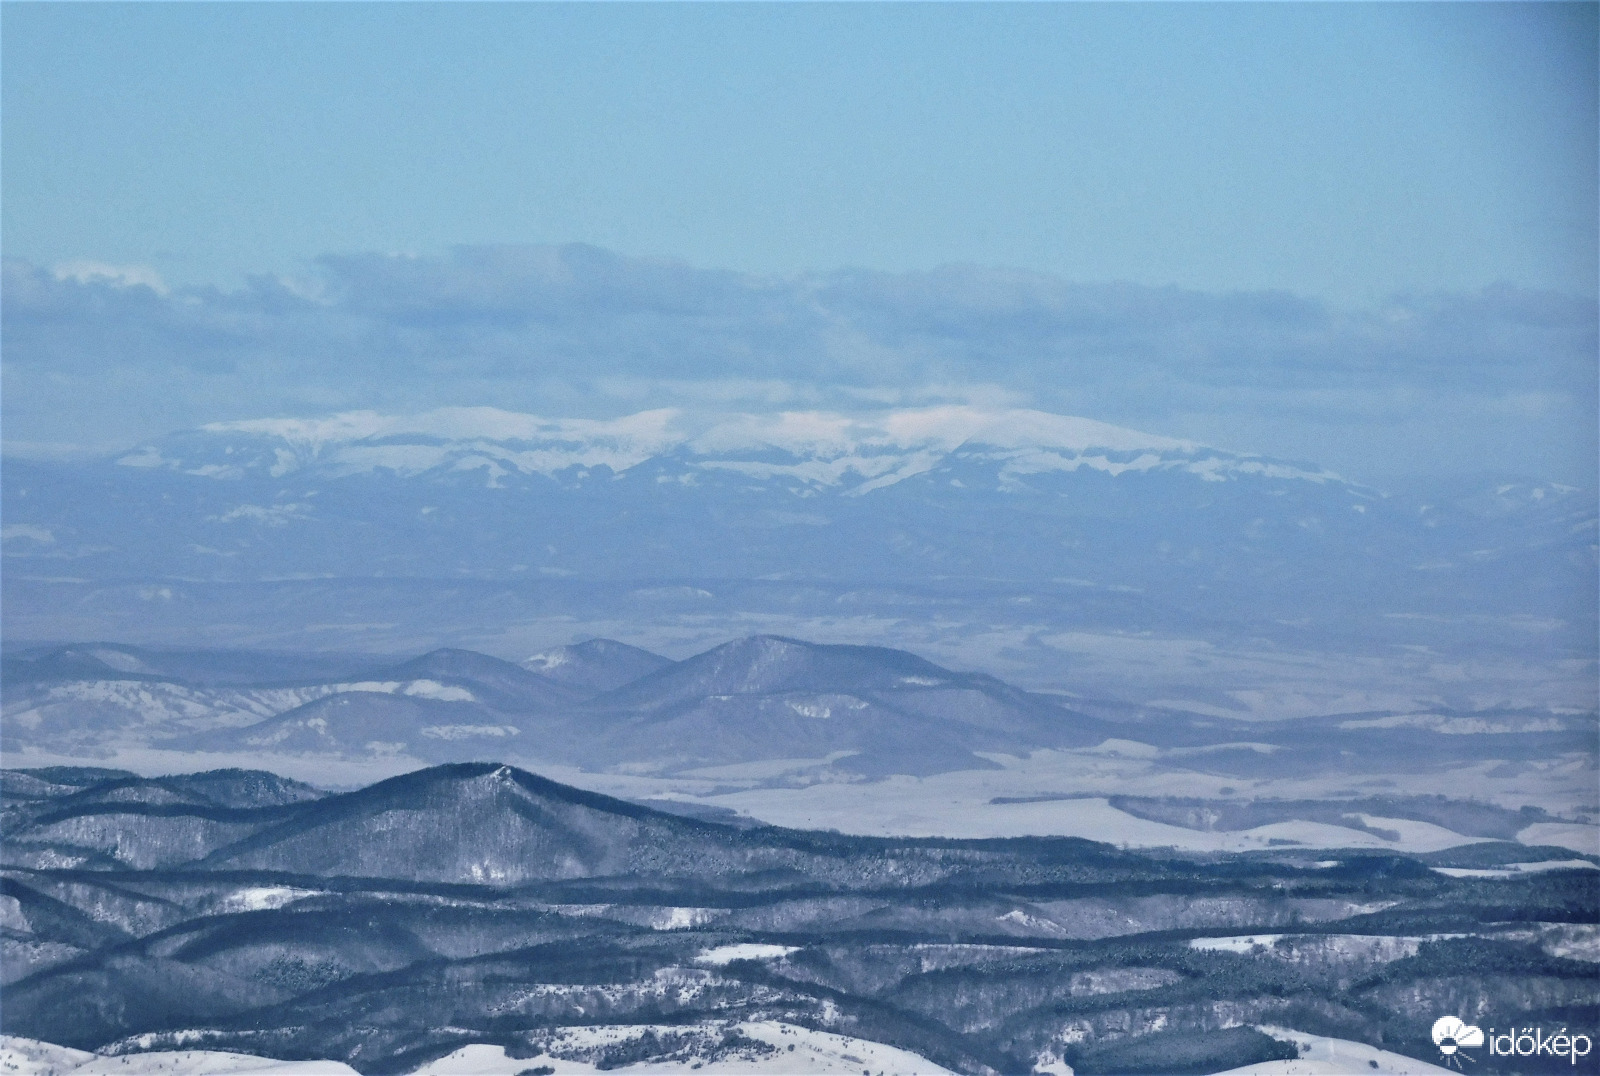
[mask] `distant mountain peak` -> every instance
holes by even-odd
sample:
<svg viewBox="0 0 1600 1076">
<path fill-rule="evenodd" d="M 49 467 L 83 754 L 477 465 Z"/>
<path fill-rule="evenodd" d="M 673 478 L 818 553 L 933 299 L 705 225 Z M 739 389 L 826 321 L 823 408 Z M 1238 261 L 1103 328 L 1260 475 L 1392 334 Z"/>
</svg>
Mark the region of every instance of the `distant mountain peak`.
<svg viewBox="0 0 1600 1076">
<path fill-rule="evenodd" d="M 908 652 L 881 647 L 813 643 L 777 635 L 754 635 L 737 639 L 653 673 L 604 697 L 606 701 L 627 705 L 662 706 L 690 698 L 825 691 L 843 693 L 894 688 L 946 685 L 963 678 Z"/>
<path fill-rule="evenodd" d="M 1227 452 L 1187 440 L 1147 433 L 1092 419 L 1033 410 L 944 405 L 849 414 L 820 411 L 699 415 L 667 408 L 609 419 L 561 419 L 482 408 L 445 408 L 410 416 L 388 416 L 369 411 L 347 412 L 320 419 L 265 419 L 216 423 L 144 446 L 116 461 L 125 466 L 168 469 L 218 479 L 306 472 L 336 477 L 379 471 L 402 475 L 469 473 L 485 475 L 492 487 L 513 475 L 624 474 L 652 460 L 668 464 L 688 480 L 699 474 L 730 474 L 864 494 L 930 471 L 948 460 L 981 457 L 1013 474 L 1087 469 L 1112 474 L 1158 470 L 1186 471 L 1211 482 L 1246 474 L 1321 482 L 1340 480 L 1322 468 Z"/>
<path fill-rule="evenodd" d="M 647 650 L 609 639 L 593 639 L 582 642 L 555 648 L 530 656 L 521 663 L 522 667 L 567 687 L 596 693 L 614 690 L 671 664 L 671 660 Z"/>
</svg>

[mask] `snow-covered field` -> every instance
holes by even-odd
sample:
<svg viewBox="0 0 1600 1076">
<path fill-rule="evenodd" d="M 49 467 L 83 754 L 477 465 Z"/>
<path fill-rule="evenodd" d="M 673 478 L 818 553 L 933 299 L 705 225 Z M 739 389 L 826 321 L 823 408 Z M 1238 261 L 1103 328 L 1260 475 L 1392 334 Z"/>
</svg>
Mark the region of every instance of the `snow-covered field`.
<svg viewBox="0 0 1600 1076">
<path fill-rule="evenodd" d="M 818 1031 L 774 1021 L 752 1021 L 726 1025 L 707 1025 L 705 1029 L 718 1034 L 729 1031 L 772 1048 L 768 1050 L 747 1050 L 715 1059 L 689 1055 L 676 1060 L 624 1066 L 604 1071 L 805 1074 L 854 1074 L 867 1071 L 884 1076 L 936 1076 L 949 1071 L 911 1052 L 871 1041 Z M 543 1055 L 529 1059 L 509 1059 L 501 1047 L 475 1043 L 416 1070 L 413 1076 L 514 1076 L 531 1068 L 547 1067 L 557 1074 L 603 1072 L 587 1061 L 562 1056 L 633 1041 L 648 1033 L 660 1035 L 682 1034 L 683 1026 L 615 1025 L 590 1028 L 572 1028 L 558 1033 Z"/>
<path fill-rule="evenodd" d="M 778 825 L 880 836 L 1008 837 L 1042 835 L 1076 836 L 1134 847 L 1170 847 L 1195 851 L 1251 851 L 1289 842 L 1312 848 L 1351 848 L 1426 853 L 1485 840 L 1421 821 L 1365 816 L 1364 825 L 1398 834 L 1397 841 L 1369 830 L 1302 820 L 1278 822 L 1242 831 L 1200 831 L 1133 816 L 1111 806 L 1108 796 L 1187 796 L 1224 799 L 1333 799 L 1371 793 L 1376 774 L 1246 779 L 1179 768 L 1159 749 L 1129 741 L 1111 741 L 1084 750 L 1040 750 L 1026 757 L 987 755 L 999 769 L 958 771 L 924 777 L 896 776 L 874 781 L 819 780 L 804 785 L 805 773 L 797 766 L 795 788 L 720 771 L 713 780 L 663 779 L 559 769 L 544 771 L 557 780 L 624 797 L 679 799 L 727 808 Z M 1531 803 L 1560 814 L 1592 799 L 1593 770 L 1586 763 L 1559 760 L 1520 776 L 1490 775 L 1494 762 L 1391 778 L 1406 794 L 1458 796 L 1468 786 L 1480 798 L 1516 809 Z M 1600 826 L 1544 823 L 1527 828 L 1524 843 L 1555 843 L 1581 851 L 1585 841 L 1600 846 Z"/>
<path fill-rule="evenodd" d="M 561 1074 L 608 1071 L 805 1074 L 852 1074 L 868 1070 L 882 1076 L 939 1076 L 949 1071 L 914 1053 L 874 1042 L 773 1021 L 685 1026 L 617 1025 L 565 1029 L 554 1033 L 543 1054 L 530 1058 L 509 1058 L 502 1046 L 483 1044 L 468 1045 L 415 1070 L 415 1076 L 514 1076 L 539 1067 Z M 356 1070 L 335 1061 L 282 1061 L 235 1053 L 195 1050 L 102 1055 L 23 1038 L 0 1036 L 0 1074 L 6 1076 L 354 1076 Z M 730 1032 L 746 1045 L 713 1051 L 721 1056 L 686 1055 L 672 1060 L 623 1065 L 603 1070 L 581 1056 L 609 1047 L 624 1046 L 649 1034 L 666 1037 L 682 1035 L 686 1030 L 704 1032 L 706 1042 L 714 1045 Z"/>
<path fill-rule="evenodd" d="M 1599 869 L 1593 861 L 1579 859 L 1543 861 L 1534 863 L 1520 863 L 1510 864 L 1503 868 L 1458 868 L 1436 867 L 1432 869 L 1448 876 L 1462 878 L 1468 877 L 1483 878 L 1506 878 L 1528 873 L 1559 869 Z"/>
<path fill-rule="evenodd" d="M 1377 1076 L 1427 1076 L 1455 1071 L 1402 1055 L 1347 1040 L 1311 1035 L 1285 1028 L 1263 1026 L 1258 1029 L 1278 1040 L 1292 1042 L 1301 1049 L 1300 1059 L 1262 1062 L 1229 1070 L 1220 1076 L 1354 1076 L 1359 1073 Z"/>
<path fill-rule="evenodd" d="M 200 1050 L 165 1051 L 107 1056 L 14 1036 L 0 1036 L 0 1075 L 9 1076 L 189 1076 L 357 1076 L 356 1070 L 342 1063 L 328 1060 L 306 1061 L 283 1061 L 236 1053 Z"/>
<path fill-rule="evenodd" d="M 1565 847 L 1584 854 L 1600 854 L 1600 826 L 1593 826 L 1563 823 L 1535 823 L 1518 834 L 1518 839 L 1528 844 Z"/>
<path fill-rule="evenodd" d="M 640 1039 L 644 1034 L 670 1035 L 684 1032 L 679 1026 L 621 1025 L 570 1029 L 557 1033 L 541 1055 L 529 1058 L 511 1058 L 500 1045 L 470 1044 L 415 1070 L 411 1076 L 516 1076 L 533 1068 L 556 1074 L 589 1074 L 604 1071 L 686 1073 L 854 1074 L 865 1071 L 884 1076 L 939 1076 L 949 1071 L 918 1055 L 883 1044 L 772 1021 L 753 1021 L 705 1027 L 716 1034 L 731 1032 L 771 1049 L 749 1048 L 715 1059 L 693 1056 L 605 1069 L 571 1056 Z M 17 1037 L 0 1037 L 0 1073 L 10 1076 L 338 1076 L 356 1071 L 336 1061 L 282 1061 L 219 1051 L 165 1051 L 107 1056 Z M 1230 1070 L 1218 1076 L 1349 1076 L 1358 1072 L 1382 1076 L 1427 1076 L 1451 1070 L 1356 1042 L 1306 1034 L 1291 1029 L 1263 1026 L 1260 1030 L 1277 1039 L 1294 1043 L 1302 1050 L 1299 1060 L 1264 1062 Z M 1072 1070 L 1058 1061 L 1051 1069 L 1065 1076 Z"/>
</svg>

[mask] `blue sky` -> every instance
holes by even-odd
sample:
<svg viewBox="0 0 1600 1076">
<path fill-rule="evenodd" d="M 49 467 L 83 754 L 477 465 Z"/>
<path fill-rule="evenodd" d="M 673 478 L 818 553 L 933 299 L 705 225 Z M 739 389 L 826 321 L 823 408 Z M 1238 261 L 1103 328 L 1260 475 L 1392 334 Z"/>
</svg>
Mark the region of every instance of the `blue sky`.
<svg viewBox="0 0 1600 1076">
<path fill-rule="evenodd" d="M 837 403 L 868 394 L 991 396 L 1363 471 L 1516 470 L 1587 482 L 1592 474 L 1596 260 L 1595 4 L 679 5 L 5 4 L 3 10 L 3 238 L 8 270 L 4 415 L 8 442 L 113 443 L 238 413 L 505 401 L 534 410 L 613 411 L 662 399 Z"/>
<path fill-rule="evenodd" d="M 1415 5 L 206 5 L 11 5 L 4 12 L 4 230 L 7 253 L 45 263 L 79 259 L 154 265 L 170 282 L 234 283 L 247 273 L 292 271 L 323 252 L 438 251 L 455 243 L 594 243 L 617 251 L 757 272 L 842 268 L 923 269 L 954 261 L 1045 270 L 1077 280 L 1123 280 L 1215 290 L 1278 288 L 1367 302 L 1396 290 L 1473 288 L 1500 281 L 1588 294 L 1596 285 L 1594 5 Z"/>
</svg>

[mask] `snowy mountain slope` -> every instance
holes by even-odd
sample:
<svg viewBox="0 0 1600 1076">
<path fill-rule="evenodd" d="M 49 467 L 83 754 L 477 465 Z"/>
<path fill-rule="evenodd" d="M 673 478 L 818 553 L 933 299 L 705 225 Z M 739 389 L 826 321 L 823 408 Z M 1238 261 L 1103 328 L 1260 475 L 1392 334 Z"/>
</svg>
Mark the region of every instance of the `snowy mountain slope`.
<svg viewBox="0 0 1600 1076">
<path fill-rule="evenodd" d="M 731 845 L 715 827 L 582 793 L 507 767 L 481 764 L 407 774 L 329 804 L 329 810 L 308 812 L 208 854 L 208 867 L 299 871 L 379 878 L 403 873 L 429 881 L 470 880 L 510 886 L 535 880 L 615 875 L 775 869 L 810 857 L 769 851 L 751 842 Z"/>
<path fill-rule="evenodd" d="M 353 758 L 410 758 L 439 763 L 489 757 L 557 761 L 586 768 L 673 771 L 774 759 L 832 759 L 848 772 L 923 774 L 991 767 L 975 750 L 1022 754 L 1039 747 L 1088 746 L 1112 736 L 1112 726 L 984 675 L 953 672 L 910 654 L 883 647 L 822 645 L 774 636 L 752 636 L 674 664 L 602 639 L 582 645 L 581 654 L 622 656 L 579 671 L 588 682 L 645 667 L 654 671 L 595 697 L 512 663 L 464 650 L 441 650 L 371 670 L 372 678 L 301 685 L 292 689 L 192 687 L 154 679 L 26 682 L 7 691 L 6 742 L 15 748 L 75 751 L 137 745 L 172 750 Z"/>
<path fill-rule="evenodd" d="M 628 876 L 644 879 L 758 878 L 869 887 L 885 884 L 926 884 L 981 869 L 1017 878 L 1048 870 L 1064 877 L 1095 877 L 1122 862 L 1111 847 L 1061 838 L 1041 847 L 951 846 L 919 853 L 917 842 L 842 837 L 771 829 L 735 829 L 666 813 L 563 785 L 505 765 L 472 762 L 416 771 L 352 792 L 299 803 L 247 809 L 225 809 L 207 805 L 112 802 L 64 804 L 40 813 L 8 834 L 7 845 L 48 845 L 100 851 L 123 867 L 144 870 L 183 865 L 195 870 L 254 871 L 514 886 L 540 881 Z"/>
<path fill-rule="evenodd" d="M 542 710 L 569 706 L 589 693 L 558 682 L 526 667 L 468 650 L 445 647 L 379 672 L 374 679 L 432 682 L 456 686 L 476 700 L 485 702 L 499 709 Z"/>
<path fill-rule="evenodd" d="M 235 651 L 193 648 L 150 648 L 117 643 L 87 643 L 64 646 L 8 648 L 0 660 L 4 682 L 9 685 L 66 680 L 167 680 L 187 685 L 217 688 L 287 686 L 354 676 L 375 663 L 366 655 L 325 651 L 285 653 L 268 650 Z"/>
<path fill-rule="evenodd" d="M 671 660 L 643 649 L 608 639 L 592 639 L 583 642 L 551 649 L 524 659 L 522 665 L 548 679 L 590 694 L 597 694 L 612 690 L 672 664 Z"/>
<path fill-rule="evenodd" d="M 446 706 L 441 715 L 458 715 L 442 724 L 494 724 L 483 719 L 503 705 L 522 715 L 543 712 L 572 701 L 563 695 L 553 700 L 510 697 L 460 683 L 428 679 L 335 681 L 278 688 L 224 688 L 192 687 L 164 680 L 83 679 L 7 686 L 0 742 L 8 751 L 41 747 L 67 752 L 117 745 L 183 744 L 187 750 L 203 743 L 220 744 L 229 740 L 229 729 L 258 740 L 265 730 L 261 723 L 298 710 L 310 729 L 330 735 L 325 709 L 341 714 L 341 725 L 358 710 L 419 714 L 431 707 Z"/>
<path fill-rule="evenodd" d="M 1498 861 L 1506 849 L 1490 845 L 1429 855 L 1277 845 L 1241 855 L 1122 850 L 1085 841 L 870 838 L 695 823 L 493 765 L 444 767 L 305 802 L 227 811 L 192 804 L 114 802 L 123 776 L 75 787 L 88 772 L 20 774 L 30 791 L 94 800 L 0 833 L 0 950 L 7 976 L 3 1032 L 35 1039 L 4 1059 L 21 1064 L 91 1064 L 89 1071 L 227 1071 L 253 1063 L 220 1052 L 339 1061 L 366 1073 L 658 1070 L 927 1071 L 916 1059 L 973 1076 L 1035 1071 L 1216 1072 L 1293 1057 L 1298 1025 L 1365 1047 L 1310 1054 L 1319 1064 L 1437 1058 L 1427 1028 L 1468 999 L 1507 1024 L 1557 1026 L 1596 1004 L 1594 927 L 1576 921 L 1594 902 L 1600 873 L 1590 864 L 1454 878 L 1434 867 Z M 108 858 L 91 869 L 17 864 L 18 844 L 69 820 L 93 821 Z M 192 843 L 194 822 L 225 817 L 244 838 Z"/>
<path fill-rule="evenodd" d="M 1299 1050 L 1299 1059 L 1260 1062 L 1228 1070 L 1217 1076 L 1346 1076 L 1350 1073 L 1371 1073 L 1375 1076 L 1440 1076 L 1454 1070 L 1361 1043 L 1331 1037 L 1307 1034 L 1288 1029 L 1268 1026 L 1257 1029 L 1275 1038 L 1294 1044 Z"/>
<path fill-rule="evenodd" d="M 89 771 L 74 780 L 86 782 L 86 787 L 74 792 L 61 790 L 61 786 L 28 795 L 27 779 L 56 774 L 59 768 L 49 768 L 26 774 L 6 770 L 3 785 L 7 807 L 36 807 L 48 802 L 51 810 L 98 804 L 127 803 L 156 804 L 179 804 L 237 809 L 280 806 L 320 798 L 324 793 L 312 786 L 265 772 L 234 769 L 146 778 L 129 775 L 117 778 L 112 771 Z"/>
<path fill-rule="evenodd" d="M 381 754 L 416 747 L 422 756 L 441 762 L 476 756 L 471 745 L 541 727 L 539 719 L 567 711 L 590 693 L 562 685 L 513 663 L 460 649 L 436 650 L 400 663 L 359 655 L 340 656 L 265 654 L 255 667 L 244 652 L 188 651 L 176 662 L 159 663 L 163 655 L 135 648 L 101 645 L 8 655 L 1 742 L 9 749 L 83 750 L 96 743 L 101 747 L 160 744 L 169 749 L 192 750 L 210 747 L 303 752 Z M 161 671 L 173 665 L 186 677 L 180 680 Z M 276 677 L 287 677 L 287 684 L 270 683 Z"/>
<path fill-rule="evenodd" d="M 125 454 L 118 462 L 131 467 L 162 467 L 210 477 L 233 478 L 263 470 L 277 478 L 305 470 L 332 477 L 383 470 L 406 475 L 476 471 L 491 485 L 512 474 L 581 477 L 601 469 L 619 475 L 653 459 L 677 459 L 690 473 L 723 471 L 753 478 L 783 477 L 803 486 L 841 486 L 863 494 L 921 473 L 961 449 L 965 457 L 989 459 L 1007 476 L 1083 468 L 1117 474 L 1125 471 L 1182 470 L 1216 482 L 1243 473 L 1328 483 L 1339 479 L 1323 469 L 1224 452 L 1183 440 L 1142 433 L 1089 419 L 1031 411 L 947 406 L 852 416 L 818 411 L 699 419 L 671 409 L 645 412 L 611 421 L 552 419 L 485 408 L 449 408 L 404 418 L 356 411 L 321 420 L 271 419 L 214 424 Z"/>
<path fill-rule="evenodd" d="M 519 1076 L 531 1067 L 542 1067 L 559 1076 L 609 1071 L 663 1073 L 767 1073 L 800 1076 L 830 1073 L 851 1076 L 869 1069 L 881 1076 L 941 1076 L 951 1071 L 909 1051 L 867 1040 L 769 1020 L 737 1022 L 705 1022 L 695 1025 L 603 1025 L 564 1029 L 553 1035 L 532 1060 L 507 1057 L 503 1048 L 482 1044 L 469 1045 L 416 1070 L 414 1076 Z M 683 1044 L 670 1056 L 620 1066 L 605 1054 L 639 1050 L 646 1038 Z"/>
<path fill-rule="evenodd" d="M 119 1056 L 102 1055 L 15 1036 L 0 1036 L 0 1070 L 11 1076 L 181 1076 L 356 1076 L 358 1071 L 340 1062 L 321 1060 L 284 1061 L 235 1052 L 198 1050 L 153 1051 Z"/>
<path fill-rule="evenodd" d="M 306 755 L 319 754 L 331 757 L 411 753 L 444 762 L 502 754 L 533 720 L 524 714 L 513 724 L 502 714 L 479 705 L 472 699 L 435 698 L 357 690 L 328 695 L 243 729 L 225 729 L 162 741 L 163 747 L 180 750 L 228 750 Z"/>
<path fill-rule="evenodd" d="M 726 644 L 653 673 L 594 700 L 596 706 L 657 708 L 704 696 L 815 691 L 843 692 L 945 686 L 980 681 L 996 683 L 991 678 L 956 674 L 907 653 L 883 647 L 821 645 L 775 636 L 753 636 Z"/>
<path fill-rule="evenodd" d="M 533 1058 L 508 1056 L 502 1046 L 486 1044 L 467 1045 L 411 1071 L 416 1076 L 519 1076 L 532 1068 L 560 1074 L 605 1072 L 835 1074 L 854 1076 L 866 1065 L 885 1076 L 939 1076 L 950 1071 L 913 1053 L 876 1042 L 773 1021 L 705 1022 L 694 1025 L 601 1025 L 564 1029 Z M 198 1050 L 166 1050 L 104 1055 L 11 1036 L 0 1037 L 0 1070 L 11 1076 L 253 1076 L 258 1073 L 274 1076 L 354 1076 L 357 1070 L 334 1061 L 283 1061 L 233 1052 Z M 655 1039 L 671 1037 L 687 1043 L 680 1057 L 598 1067 L 593 1062 L 633 1046 L 647 1035 Z"/>
<path fill-rule="evenodd" d="M 195 687 L 156 678 L 129 680 L 118 677 L 106 679 L 65 679 L 6 685 L 3 723 L 0 727 L 0 746 L 12 750 L 47 741 L 59 748 L 112 742 L 145 743 L 162 737 L 219 728 L 248 726 L 277 713 L 340 690 L 336 683 L 276 688 Z M 404 690 L 405 684 L 390 683 L 388 690 Z"/>
<path fill-rule="evenodd" d="M 905 652 L 879 647 L 821 645 L 775 636 L 754 636 L 721 646 L 663 669 L 590 701 L 589 708 L 603 715 L 606 747 L 618 758 L 655 759 L 661 767 L 724 764 L 761 758 L 816 758 L 848 754 L 843 767 L 873 773 L 925 774 L 990 765 L 970 752 L 985 750 L 1025 751 L 1036 747 L 1096 743 L 1110 735 L 1109 726 L 986 676 L 954 673 Z"/>
<path fill-rule="evenodd" d="M 33 757 L 36 765 L 121 752 L 203 752 L 213 765 L 280 765 L 300 774 L 317 764 L 364 773 L 486 758 L 604 773 L 801 787 L 815 781 L 982 771 L 1039 753 L 1066 752 L 1092 772 L 1110 758 L 1138 759 L 1193 790 L 1143 788 L 1139 795 L 1208 795 L 1236 780 L 1285 782 L 1274 796 L 1322 796 L 1327 784 L 1402 774 L 1435 790 L 1434 774 L 1449 768 L 1500 768 L 1508 796 L 1535 767 L 1559 766 L 1547 783 L 1553 799 L 1521 799 L 1565 812 L 1567 785 L 1593 769 L 1593 711 L 1578 709 L 1511 708 L 1371 711 L 1281 720 L 1176 709 L 1102 705 L 1020 690 L 988 675 L 957 672 L 894 648 L 812 643 L 777 635 L 740 638 L 679 662 L 645 661 L 619 644 L 594 639 L 574 649 L 620 653 L 628 660 L 598 672 L 616 676 L 626 664 L 653 670 L 627 684 L 593 696 L 508 662 L 462 650 L 434 651 L 406 662 L 369 662 L 370 679 L 340 679 L 285 688 L 212 687 L 159 680 L 34 679 L 6 685 L 3 742 L 13 758 Z M 1108 788 L 1062 776 L 1072 790 Z M 1498 823 L 1491 833 L 1505 840 L 1519 830 Z M 228 658 L 235 674 L 246 660 L 236 652 Z M 188 791 L 172 802 L 204 802 Z"/>
</svg>

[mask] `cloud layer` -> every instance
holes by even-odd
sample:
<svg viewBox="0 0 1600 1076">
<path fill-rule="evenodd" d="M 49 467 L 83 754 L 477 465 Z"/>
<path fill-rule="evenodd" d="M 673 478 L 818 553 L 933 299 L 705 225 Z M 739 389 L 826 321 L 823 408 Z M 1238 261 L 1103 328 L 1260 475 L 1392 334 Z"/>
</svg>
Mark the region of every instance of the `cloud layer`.
<svg viewBox="0 0 1600 1076">
<path fill-rule="evenodd" d="M 965 401 L 1034 406 L 1270 455 L 1313 459 L 1359 477 L 1474 470 L 1519 471 L 1590 485 L 1594 474 L 1597 316 L 1595 302 L 1501 286 L 1473 294 L 1398 296 L 1381 309 L 1348 311 L 1285 293 L 1209 293 L 1121 284 L 1081 284 L 1038 273 L 955 266 L 922 273 L 838 272 L 785 277 L 762 277 L 623 256 L 588 246 L 459 248 L 444 256 L 326 256 L 304 281 L 258 277 L 242 290 L 168 289 L 137 267 L 4 265 L 4 432 L 12 450 L 67 444 L 113 446 L 212 421 L 320 415 L 362 407 L 402 413 L 453 404 L 599 418 L 664 405 L 717 410 L 815 406 L 843 409 Z"/>
</svg>

